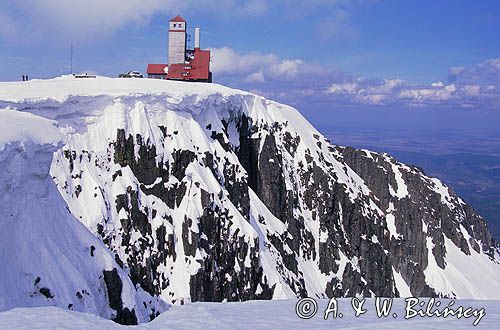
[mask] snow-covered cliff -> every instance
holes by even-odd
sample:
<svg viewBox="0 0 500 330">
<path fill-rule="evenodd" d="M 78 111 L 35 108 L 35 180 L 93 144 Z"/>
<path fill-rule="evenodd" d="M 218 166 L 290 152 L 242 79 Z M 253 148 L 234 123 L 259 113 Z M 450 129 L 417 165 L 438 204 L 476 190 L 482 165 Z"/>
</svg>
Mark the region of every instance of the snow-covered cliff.
<svg viewBox="0 0 500 330">
<path fill-rule="evenodd" d="M 0 83 L 0 108 L 9 108 L 54 120 L 64 135 L 64 146 L 56 150 L 51 168 L 52 177 L 73 216 L 104 243 L 116 260 L 118 273 L 128 275 L 132 282 L 150 295 L 174 304 L 191 301 L 207 301 L 290 298 L 298 296 L 442 296 L 479 299 L 500 298 L 500 268 L 498 254 L 484 220 L 439 180 L 427 177 L 420 169 L 399 163 L 388 155 L 335 146 L 317 131 L 293 108 L 244 92 L 214 84 L 188 83 L 142 79 L 78 79 L 63 77 L 58 79 L 20 83 Z M 18 181 L 24 179 L 24 170 L 20 170 Z"/>
<path fill-rule="evenodd" d="M 106 318 L 114 318 L 117 322 L 131 324 L 150 320 L 150 315 L 165 310 L 165 305 L 141 290 L 137 290 L 127 274 L 118 265 L 105 245 L 72 216 L 49 173 L 54 151 L 61 147 L 63 137 L 52 121 L 26 113 L 10 110 L 0 110 L 0 223 L 0 310 L 23 306 L 36 306 L 53 305 L 72 310 L 93 313 Z"/>
</svg>

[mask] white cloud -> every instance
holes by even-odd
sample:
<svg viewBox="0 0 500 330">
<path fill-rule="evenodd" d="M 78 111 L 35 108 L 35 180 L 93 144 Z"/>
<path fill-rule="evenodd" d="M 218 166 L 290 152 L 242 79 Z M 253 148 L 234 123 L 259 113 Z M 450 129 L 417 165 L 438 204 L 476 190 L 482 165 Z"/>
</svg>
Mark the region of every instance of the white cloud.
<svg viewBox="0 0 500 330">
<path fill-rule="evenodd" d="M 330 97 L 331 102 L 338 102 L 360 104 L 416 106 L 420 107 L 431 106 L 437 106 L 471 108 L 482 106 L 493 108 L 500 108 L 500 96 L 496 91 L 500 84 L 500 59 L 491 59 L 470 68 L 458 67 L 450 68 L 449 72 L 454 74 L 453 78 L 451 83 L 446 84 L 441 81 L 434 82 L 429 85 L 418 85 L 397 79 L 392 80 L 372 81 L 359 77 L 332 83 L 325 88 L 323 94 Z"/>
<path fill-rule="evenodd" d="M 391 92 L 405 83 L 403 80 L 397 79 L 385 79 L 381 84 L 373 85 L 375 86 L 370 86 L 368 89 L 368 93 L 371 94 L 386 94 Z"/>
<path fill-rule="evenodd" d="M 461 66 L 458 66 L 454 67 L 450 67 L 449 69 L 449 73 L 452 74 L 458 74 L 464 71 L 465 69 L 465 68 Z"/>
<path fill-rule="evenodd" d="M 269 74 L 275 77 L 281 77 L 283 76 L 287 78 L 292 78 L 296 76 L 299 70 L 299 67 L 304 63 L 301 59 L 288 60 L 290 59 L 285 59 L 280 62 L 272 64 L 269 68 Z"/>
<path fill-rule="evenodd" d="M 260 70 L 251 74 L 247 77 L 246 81 L 251 82 L 264 82 L 265 80 L 265 78 L 262 71 Z"/>
<path fill-rule="evenodd" d="M 41 38 L 45 41 L 51 38 L 77 38 L 82 40 L 95 38 L 96 34 L 103 35 L 110 34 L 122 27 L 129 24 L 147 24 L 154 13 L 163 12 L 181 7 L 173 0 L 90 0 L 34 0 L 16 1 L 8 0 L 0 5 L 0 11 L 11 18 L 11 34 L 24 34 L 28 37 Z"/>
<path fill-rule="evenodd" d="M 481 86 L 477 85 L 465 85 L 463 88 L 465 95 L 470 96 L 478 96 L 480 93 Z"/>
<path fill-rule="evenodd" d="M 231 75 L 237 79 L 243 74 L 241 81 L 251 84 L 261 83 L 260 94 L 286 102 L 295 103 L 299 100 L 310 102 L 315 101 L 346 105 L 377 105 L 407 107 L 421 107 L 472 108 L 484 107 L 500 109 L 500 59 L 492 59 L 468 68 L 453 68 L 448 71 L 456 73 L 455 79 L 449 82 L 437 81 L 427 84 L 416 84 L 399 79 L 369 79 L 362 77 L 350 76 L 337 72 L 327 65 L 310 63 L 299 60 L 282 59 L 273 54 L 262 54 L 254 53 L 243 55 L 238 54 L 230 49 L 225 50 L 227 62 L 233 61 L 239 65 L 239 72 L 230 72 L 224 70 L 224 74 Z"/>
<path fill-rule="evenodd" d="M 271 65 L 277 62 L 278 60 L 277 56 L 273 54 L 263 54 L 255 52 L 245 54 L 241 54 L 228 47 L 223 47 L 221 48 L 215 48 L 211 49 L 212 57 L 212 62 L 211 67 L 213 72 L 219 74 L 232 74 L 230 75 L 254 72 L 262 67 Z"/>
<path fill-rule="evenodd" d="M 147 25 L 154 14 L 176 15 L 178 13 L 205 13 L 209 15 L 219 15 L 224 19 L 246 18 L 278 13 L 282 16 L 302 18 L 321 12 L 327 11 L 330 18 L 319 22 L 316 26 L 323 26 L 322 31 L 328 36 L 335 35 L 350 34 L 353 30 L 349 22 L 349 14 L 347 10 L 351 4 L 361 4 L 365 0 L 311 0 L 307 1 L 293 0 L 274 1 L 260 0 L 185 0 L 181 1 L 175 0 L 21 0 L 1 0 L 0 5 L 0 37 L 15 41 L 17 36 L 46 42 L 52 39 L 65 40 L 70 39 L 87 40 L 91 41 L 97 34 L 101 37 L 112 34 L 118 30 L 130 24 Z"/>
<path fill-rule="evenodd" d="M 344 94 L 342 93 L 353 94 L 357 94 L 359 87 L 355 82 L 346 82 L 344 83 L 334 83 L 329 86 L 326 91 L 328 93 L 334 94 L 339 93 Z"/>
<path fill-rule="evenodd" d="M 268 2 L 263 0 L 238 1 L 234 0 L 220 0 L 215 2 L 207 0 L 61 0 L 1 0 L 0 5 L 0 37 L 13 40 L 20 35 L 46 41 L 52 38 L 65 39 L 92 40 L 96 35 L 103 36 L 112 34 L 121 28 L 130 24 L 147 25 L 154 14 L 168 14 L 173 16 L 178 13 L 190 11 L 219 13 L 226 12 L 234 16 L 260 15 L 268 11 Z"/>
<path fill-rule="evenodd" d="M 462 84 L 476 84 L 478 83 L 482 85 L 500 85 L 500 58 L 494 58 L 485 61 L 469 68 L 460 67 L 450 68 L 449 73 L 449 81 L 453 82 L 457 81 Z"/>
<path fill-rule="evenodd" d="M 291 104 L 316 102 L 346 105 L 376 105 L 380 106 L 419 107 L 475 108 L 479 107 L 500 108 L 500 74 L 500 59 L 489 60 L 469 68 L 451 69 L 450 72 L 458 72 L 453 82 L 436 81 L 428 84 L 416 84 L 399 79 L 369 79 L 362 77 L 350 76 L 336 70 L 330 65 L 322 63 L 309 63 L 299 59 L 284 59 L 272 53 L 264 54 L 254 52 L 241 54 L 230 48 L 225 47 L 213 50 L 213 63 L 214 75 L 217 80 L 249 90 L 254 90 L 261 95 Z"/>
<path fill-rule="evenodd" d="M 404 84 L 404 81 L 397 79 L 372 82 L 363 78 L 359 78 L 355 81 L 338 83 L 331 84 L 325 91 L 326 94 L 339 94 L 344 96 L 344 100 L 351 100 L 356 103 L 383 105 L 394 93 L 392 92 Z M 350 96 L 350 98 L 345 98 L 345 96 Z"/>
<path fill-rule="evenodd" d="M 414 87 L 402 90 L 399 94 L 399 98 L 408 101 L 410 105 L 428 104 L 437 103 L 450 100 L 454 95 L 457 89 L 454 84 L 443 86 L 418 87 Z"/>
<path fill-rule="evenodd" d="M 246 81 L 262 82 L 268 79 L 283 80 L 294 78 L 298 73 L 303 62 L 301 59 L 281 59 L 276 55 L 271 53 L 265 54 L 254 52 L 245 54 L 241 54 L 228 47 L 216 48 L 211 50 L 212 54 L 212 61 L 211 68 L 214 74 L 230 76 L 246 76 Z"/>
</svg>

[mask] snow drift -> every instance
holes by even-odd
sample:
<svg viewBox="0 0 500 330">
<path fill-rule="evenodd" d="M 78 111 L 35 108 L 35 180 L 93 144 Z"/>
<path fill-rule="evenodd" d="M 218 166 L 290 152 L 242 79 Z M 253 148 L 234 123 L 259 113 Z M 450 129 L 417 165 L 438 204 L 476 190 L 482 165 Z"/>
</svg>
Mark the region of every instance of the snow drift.
<svg viewBox="0 0 500 330">
<path fill-rule="evenodd" d="M 149 321 L 149 314 L 156 312 L 154 304 L 149 312 L 142 301 L 149 303 L 156 300 L 144 292 L 138 293 L 130 279 L 117 264 L 105 246 L 72 216 L 49 174 L 53 153 L 60 147 L 63 136 L 55 126 L 53 121 L 25 113 L 9 110 L 0 110 L 0 211 L 0 311 L 21 306 L 38 306 L 51 305 L 72 310 L 93 313 L 106 318 L 112 318 L 121 323 L 133 323 Z"/>
</svg>

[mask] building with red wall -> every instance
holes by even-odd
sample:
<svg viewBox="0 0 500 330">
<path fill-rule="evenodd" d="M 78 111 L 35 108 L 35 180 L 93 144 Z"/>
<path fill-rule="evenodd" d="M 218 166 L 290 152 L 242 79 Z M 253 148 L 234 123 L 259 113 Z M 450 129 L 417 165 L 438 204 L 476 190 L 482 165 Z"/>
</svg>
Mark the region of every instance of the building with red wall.
<svg viewBox="0 0 500 330">
<path fill-rule="evenodd" d="M 195 36 L 194 49 L 187 49 L 186 45 L 187 43 L 187 22 L 179 15 L 169 21 L 168 64 L 148 64 L 147 71 L 148 78 L 165 79 L 191 81 L 212 82 L 212 74 L 210 71 L 210 50 L 202 50 L 200 47 L 200 29 L 195 27 Z"/>
</svg>

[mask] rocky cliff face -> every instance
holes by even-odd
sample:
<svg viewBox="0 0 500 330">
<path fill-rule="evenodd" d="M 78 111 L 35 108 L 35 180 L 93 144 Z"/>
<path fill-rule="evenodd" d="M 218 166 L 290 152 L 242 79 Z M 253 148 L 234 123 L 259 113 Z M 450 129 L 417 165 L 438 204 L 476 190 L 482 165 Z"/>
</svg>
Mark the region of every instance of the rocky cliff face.
<svg viewBox="0 0 500 330">
<path fill-rule="evenodd" d="M 359 174 L 377 197 L 377 203 L 386 214 L 385 218 L 387 227 L 384 244 L 389 253 L 392 266 L 409 285 L 412 294 L 416 296 L 427 296 L 442 295 L 454 297 L 459 293 L 452 291 L 440 291 L 428 285 L 426 273 L 433 263 L 441 269 L 450 268 L 448 256 L 452 247 L 466 256 L 481 254 L 493 259 L 496 253 L 495 244 L 486 226 L 486 222 L 450 189 L 436 179 L 427 177 L 421 168 L 402 164 L 388 155 L 345 147 L 337 147 L 341 159 Z M 465 262 L 462 267 L 468 267 Z M 466 269 L 457 269 L 464 272 Z"/>
<path fill-rule="evenodd" d="M 72 213 L 104 242 L 134 283 L 150 294 L 177 305 L 190 301 L 209 301 L 290 298 L 302 296 L 442 296 L 466 298 L 500 298 L 498 276 L 500 272 L 499 257 L 484 220 L 439 180 L 427 177 L 420 169 L 402 164 L 387 155 L 336 146 L 328 141 L 292 108 L 246 93 L 214 85 L 185 84 L 172 82 L 128 82 L 130 91 L 143 90 L 145 84 L 156 84 L 150 94 L 123 92 L 125 82 L 111 81 L 118 91 L 109 91 L 109 96 L 86 96 L 67 98 L 33 107 L 32 101 L 9 101 L 21 110 L 36 112 L 53 118 L 56 111 L 62 126 L 69 125 L 65 146 L 55 154 L 51 172 Z"/>
</svg>

